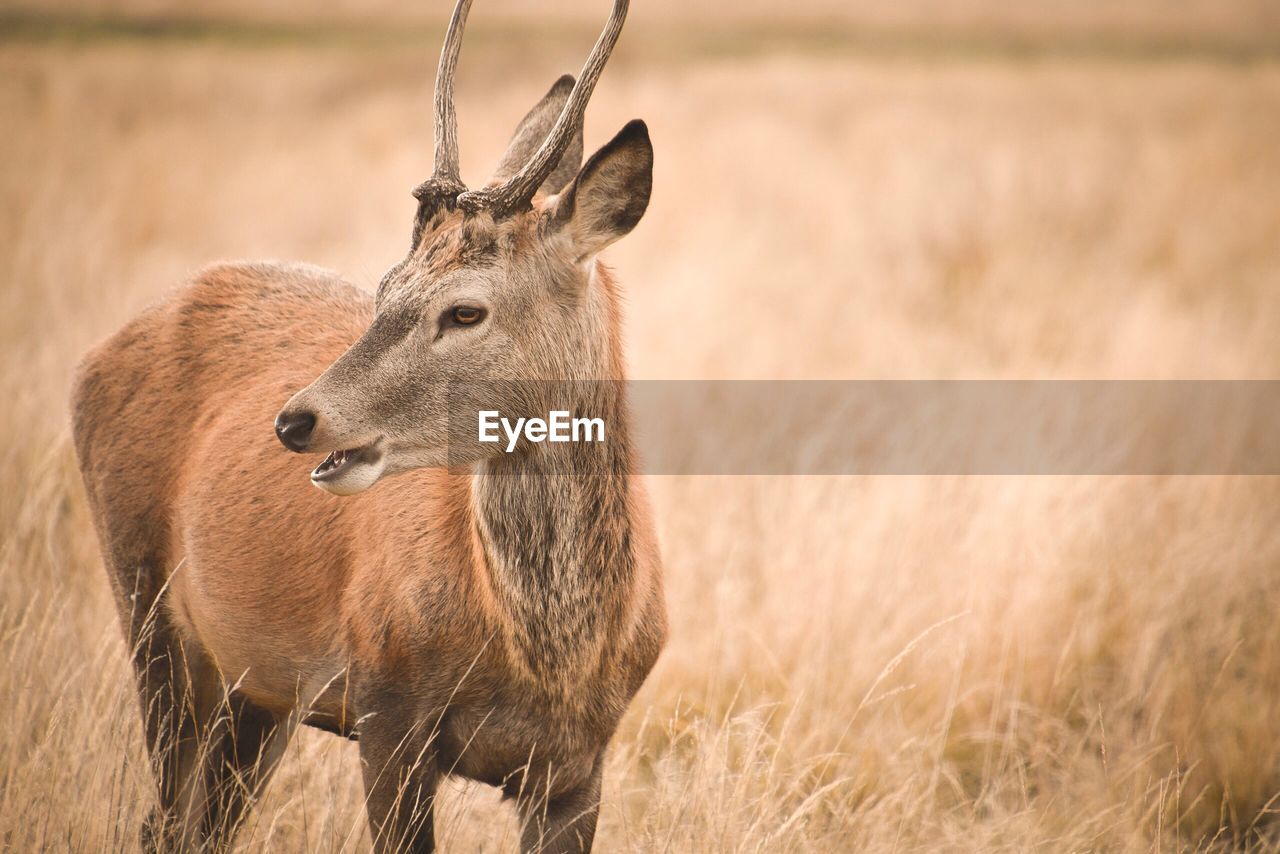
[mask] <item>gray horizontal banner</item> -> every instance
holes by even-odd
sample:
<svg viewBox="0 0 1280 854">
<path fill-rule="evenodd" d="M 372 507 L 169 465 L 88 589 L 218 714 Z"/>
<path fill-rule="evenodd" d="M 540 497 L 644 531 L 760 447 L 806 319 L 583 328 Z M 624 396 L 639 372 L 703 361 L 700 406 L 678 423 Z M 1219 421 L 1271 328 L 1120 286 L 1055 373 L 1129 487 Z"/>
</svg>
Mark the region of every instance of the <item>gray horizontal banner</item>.
<svg viewBox="0 0 1280 854">
<path fill-rule="evenodd" d="M 638 381 L 627 383 L 491 383 L 459 389 L 450 411 L 451 461 L 462 463 L 480 456 L 543 453 L 552 467 L 623 442 L 627 427 L 617 413 L 616 400 L 626 399 L 631 416 L 630 444 L 638 455 L 639 470 L 649 474 L 754 475 L 1139 475 L 1280 474 L 1280 381 Z M 502 410 L 519 400 L 518 413 Z"/>
</svg>

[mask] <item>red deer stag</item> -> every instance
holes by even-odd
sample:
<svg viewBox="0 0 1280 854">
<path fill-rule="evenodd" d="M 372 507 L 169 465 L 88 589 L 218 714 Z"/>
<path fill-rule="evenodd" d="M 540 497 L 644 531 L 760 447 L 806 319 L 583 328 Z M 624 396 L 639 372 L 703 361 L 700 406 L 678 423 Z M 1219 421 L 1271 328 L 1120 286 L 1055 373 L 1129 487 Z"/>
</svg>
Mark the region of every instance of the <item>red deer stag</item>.
<svg viewBox="0 0 1280 854">
<path fill-rule="evenodd" d="M 634 475 L 628 435 L 617 286 L 597 254 L 635 226 L 648 206 L 653 155 L 645 124 L 633 120 L 582 166 L 581 118 L 618 36 L 629 4 L 618 0 L 578 79 L 563 76 L 521 122 L 488 187 L 468 192 L 460 180 L 452 83 L 470 0 L 459 0 L 449 24 L 435 86 L 435 175 L 419 187 L 411 250 L 382 280 L 374 298 L 320 269 L 274 262 L 211 267 L 93 350 L 81 365 L 72 401 L 76 451 L 134 664 L 159 801 L 143 827 L 143 841 L 157 849 L 224 850 L 299 723 L 358 739 L 371 833 L 377 851 L 434 849 L 432 802 L 442 777 L 452 774 L 500 787 L 522 815 L 522 850 L 587 850 L 595 832 L 605 746 L 662 648 L 666 630 L 660 562 L 646 496 Z M 449 435 L 450 391 L 483 386 L 509 390 L 493 409 L 526 410 L 531 386 L 521 380 L 571 381 L 557 387 L 584 389 L 575 405 L 608 422 L 607 442 L 482 445 Z M 306 478 L 289 451 L 327 456 Z"/>
</svg>

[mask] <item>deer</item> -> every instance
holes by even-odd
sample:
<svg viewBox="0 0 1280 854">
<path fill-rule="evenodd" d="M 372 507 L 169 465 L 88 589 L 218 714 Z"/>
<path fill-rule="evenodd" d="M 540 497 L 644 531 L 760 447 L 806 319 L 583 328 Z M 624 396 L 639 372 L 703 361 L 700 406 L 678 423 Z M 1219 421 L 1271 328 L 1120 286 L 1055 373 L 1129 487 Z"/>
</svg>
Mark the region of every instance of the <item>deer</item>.
<svg viewBox="0 0 1280 854">
<path fill-rule="evenodd" d="M 434 92 L 434 173 L 414 190 L 417 206 L 408 254 L 385 274 L 373 295 L 316 266 L 277 262 L 224 263 L 207 268 L 91 350 L 77 369 L 70 402 L 75 451 L 135 676 L 156 798 L 139 831 L 148 850 L 227 850 L 299 726 L 317 727 L 357 742 L 370 835 L 376 852 L 434 850 L 434 802 L 442 780 L 452 776 L 497 787 L 518 812 L 521 851 L 590 851 L 596 829 L 607 745 L 666 642 L 660 548 L 629 430 L 619 286 L 599 253 L 637 226 L 651 199 L 653 153 L 647 126 L 634 119 L 583 163 L 584 110 L 622 29 L 629 2 L 617 0 L 578 77 L 562 76 L 520 122 L 488 185 L 469 191 L 460 177 L 453 81 L 471 0 L 458 0 L 448 21 Z M 608 423 L 607 442 L 522 444 L 512 452 L 450 428 L 453 391 L 487 387 L 493 409 L 514 410 L 536 403 L 544 385 Z M 323 459 L 306 476 L 296 453 Z"/>
</svg>

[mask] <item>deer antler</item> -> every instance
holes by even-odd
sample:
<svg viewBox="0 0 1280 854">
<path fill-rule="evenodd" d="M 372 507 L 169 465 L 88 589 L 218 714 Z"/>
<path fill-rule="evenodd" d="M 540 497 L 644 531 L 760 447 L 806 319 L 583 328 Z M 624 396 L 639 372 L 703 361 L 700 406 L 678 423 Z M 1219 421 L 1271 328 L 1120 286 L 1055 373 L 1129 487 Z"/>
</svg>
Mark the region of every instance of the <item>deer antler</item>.
<svg viewBox="0 0 1280 854">
<path fill-rule="evenodd" d="M 454 8 L 440 56 L 434 94 L 434 175 L 414 191 L 414 195 L 421 200 L 431 196 L 451 201 L 467 189 L 461 180 L 453 81 L 460 52 L 463 32 L 472 0 L 458 0 Z"/>
<path fill-rule="evenodd" d="M 629 6 L 629 0 L 615 0 L 610 16 L 554 126 L 541 146 L 523 168 L 502 185 L 491 189 L 465 192 L 456 201 L 467 212 L 487 208 L 496 219 L 503 219 L 529 207 L 532 197 L 554 169 L 573 138 L 575 129 L 581 124 L 591 94 L 621 32 Z M 439 91 L 436 104 L 439 111 Z M 440 161 L 437 150 L 437 170 Z M 461 5 L 470 0 L 459 0 Z M 441 69 L 445 65 L 442 56 Z"/>
</svg>

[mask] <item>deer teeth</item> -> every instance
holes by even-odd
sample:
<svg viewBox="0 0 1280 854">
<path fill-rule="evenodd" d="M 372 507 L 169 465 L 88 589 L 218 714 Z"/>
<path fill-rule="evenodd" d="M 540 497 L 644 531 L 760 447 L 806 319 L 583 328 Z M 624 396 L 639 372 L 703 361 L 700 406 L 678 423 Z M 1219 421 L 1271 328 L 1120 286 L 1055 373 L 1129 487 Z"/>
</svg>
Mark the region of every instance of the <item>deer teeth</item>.
<svg viewBox="0 0 1280 854">
<path fill-rule="evenodd" d="M 344 449 L 332 451 L 312 472 L 313 477 L 328 476 L 335 472 L 343 469 L 348 463 L 357 461 L 368 462 L 364 454 L 368 446 L 363 446 L 358 448 Z"/>
</svg>

